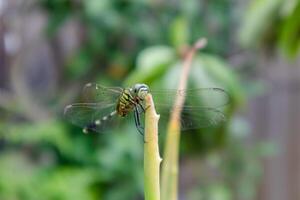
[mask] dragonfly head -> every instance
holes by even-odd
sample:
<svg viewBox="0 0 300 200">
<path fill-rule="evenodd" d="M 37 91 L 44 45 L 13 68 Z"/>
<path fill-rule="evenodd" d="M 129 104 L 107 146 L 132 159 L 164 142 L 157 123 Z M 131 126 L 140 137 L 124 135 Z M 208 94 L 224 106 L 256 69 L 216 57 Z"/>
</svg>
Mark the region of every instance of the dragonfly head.
<svg viewBox="0 0 300 200">
<path fill-rule="evenodd" d="M 137 96 L 138 97 L 142 100 L 144 100 L 146 96 L 149 92 L 149 87 L 145 84 L 138 84 L 140 83 L 136 84 L 133 87 L 133 91 Z"/>
</svg>

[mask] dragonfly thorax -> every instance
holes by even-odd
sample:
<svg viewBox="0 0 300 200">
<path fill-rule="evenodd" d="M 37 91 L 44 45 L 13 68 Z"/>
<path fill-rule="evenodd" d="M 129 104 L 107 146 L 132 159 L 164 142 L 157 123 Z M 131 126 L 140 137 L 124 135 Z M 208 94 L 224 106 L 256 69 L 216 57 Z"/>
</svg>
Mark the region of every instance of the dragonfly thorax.
<svg viewBox="0 0 300 200">
<path fill-rule="evenodd" d="M 149 88 L 147 85 L 143 84 L 135 84 L 134 86 L 124 89 L 121 95 L 120 96 L 119 101 L 118 101 L 116 110 L 119 115 L 124 117 L 138 105 L 142 105 L 141 104 L 144 100 L 146 96 L 149 92 Z"/>
</svg>

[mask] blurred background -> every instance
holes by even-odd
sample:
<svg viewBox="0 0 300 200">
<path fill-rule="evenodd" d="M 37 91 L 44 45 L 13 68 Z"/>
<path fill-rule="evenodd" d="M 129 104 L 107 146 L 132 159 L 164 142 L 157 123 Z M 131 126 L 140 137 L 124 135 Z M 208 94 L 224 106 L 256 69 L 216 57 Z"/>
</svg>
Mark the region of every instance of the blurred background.
<svg viewBox="0 0 300 200">
<path fill-rule="evenodd" d="M 289 200 L 300 199 L 300 123 L 300 62 L 299 57 L 300 35 L 300 0 L 190 0 L 182 1 L 172 0 L 164 1 L 130 0 L 0 0 L 0 199 L 7 200 L 58 200 L 96 199 L 115 200 L 143 200 L 143 141 L 132 122 L 119 129 L 112 129 L 113 133 L 84 135 L 79 127 L 73 126 L 62 117 L 65 105 L 79 101 L 82 88 L 87 82 L 95 82 L 109 86 L 128 86 L 138 82 L 148 83 L 152 89 L 176 88 L 182 60 L 186 47 L 202 36 L 208 39 L 208 46 L 196 55 L 194 60 L 189 87 L 222 87 L 232 96 L 230 103 L 224 111 L 228 117 L 225 125 L 192 131 L 182 135 L 181 148 L 179 192 L 180 200 Z M 163 155 L 164 133 L 160 133 L 161 153 Z"/>
</svg>

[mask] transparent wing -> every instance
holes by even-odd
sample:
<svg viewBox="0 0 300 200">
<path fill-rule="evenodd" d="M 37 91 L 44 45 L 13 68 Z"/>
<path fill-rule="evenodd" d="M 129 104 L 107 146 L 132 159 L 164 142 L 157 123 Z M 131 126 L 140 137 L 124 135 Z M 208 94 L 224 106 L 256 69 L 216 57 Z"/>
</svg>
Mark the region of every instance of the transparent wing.
<svg viewBox="0 0 300 200">
<path fill-rule="evenodd" d="M 123 89 L 118 87 L 107 87 L 94 83 L 89 83 L 85 85 L 82 92 L 83 94 L 84 101 L 87 102 L 98 103 L 103 102 L 109 103 L 116 102 L 121 94 L 122 94 Z"/>
<path fill-rule="evenodd" d="M 168 123 L 170 115 L 173 111 L 179 108 L 178 105 L 174 105 L 174 101 L 177 95 L 185 95 L 185 103 L 182 110 L 179 121 L 180 121 L 182 130 L 196 129 L 206 127 L 210 127 L 219 125 L 226 121 L 226 117 L 222 110 L 223 107 L 230 103 L 230 97 L 228 93 L 224 90 L 220 88 L 197 88 L 199 89 L 175 90 L 157 90 L 151 91 L 154 99 L 156 108 L 161 116 L 160 120 L 160 124 L 163 126 Z"/>
<path fill-rule="evenodd" d="M 156 90 L 150 91 L 153 96 L 155 104 L 155 105 L 159 105 L 172 107 L 174 103 L 175 97 L 178 95 L 185 95 L 186 97 L 186 105 L 189 105 L 195 107 L 217 108 L 220 107 L 227 105 L 230 101 L 230 97 L 228 93 L 224 90 L 220 88 L 198 88 L 198 89 L 176 90 L 168 90 L 170 89 L 162 90 Z"/>
<path fill-rule="evenodd" d="M 213 108 L 190 107 L 185 106 L 183 109 L 179 120 L 181 124 L 181 130 L 185 130 L 196 129 L 200 128 L 217 126 L 221 124 L 226 121 L 226 118 L 223 112 L 220 110 Z M 174 109 L 170 110 L 166 109 L 159 109 L 158 113 L 160 114 L 160 126 L 164 126 L 168 123 L 170 115 L 174 110 Z M 179 108 L 174 108 L 177 109 Z"/>
<path fill-rule="evenodd" d="M 120 117 L 116 115 L 110 116 L 111 113 L 115 111 L 115 103 L 106 104 L 102 103 L 74 103 L 76 104 L 72 104 L 65 107 L 64 114 L 65 118 L 73 124 L 78 126 L 86 130 L 87 131 L 94 131 L 100 133 L 106 132 L 109 128 L 111 128 L 115 126 L 119 123 L 119 119 Z M 106 120 L 100 120 L 104 118 L 102 117 L 107 117 Z M 97 119 L 101 121 L 101 123 L 97 123 Z"/>
</svg>

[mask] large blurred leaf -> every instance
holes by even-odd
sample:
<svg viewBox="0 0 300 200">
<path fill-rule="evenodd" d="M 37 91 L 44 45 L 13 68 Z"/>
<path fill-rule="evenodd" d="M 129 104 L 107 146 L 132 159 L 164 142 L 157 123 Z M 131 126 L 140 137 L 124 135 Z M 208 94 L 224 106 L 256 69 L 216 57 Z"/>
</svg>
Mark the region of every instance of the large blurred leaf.
<svg viewBox="0 0 300 200">
<path fill-rule="evenodd" d="M 156 46 L 145 49 L 141 52 L 137 58 L 137 69 L 126 79 L 125 84 L 126 85 L 130 85 L 134 84 L 138 82 L 147 83 L 152 81 L 155 79 L 157 79 L 162 76 L 175 60 L 176 58 L 174 50 L 172 48 L 165 46 Z"/>
<path fill-rule="evenodd" d="M 238 79 L 238 77 L 227 63 L 223 60 L 217 56 L 213 55 L 205 54 L 201 54 L 194 60 L 194 66 L 192 70 L 192 79 L 198 86 L 205 87 L 214 87 L 214 86 L 222 88 L 226 90 L 230 95 L 232 103 L 236 105 L 243 103 L 245 94 Z M 201 78 L 201 71 L 203 73 Z M 198 70 L 200 73 L 197 73 Z M 196 75 L 199 74 L 199 76 Z M 206 84 L 205 82 L 206 79 Z"/>
<path fill-rule="evenodd" d="M 247 12 L 246 13 L 244 21 L 242 23 L 239 33 L 239 38 L 242 45 L 246 47 L 253 47 L 253 46 L 258 44 L 264 35 L 266 31 L 271 25 L 277 17 L 279 13 L 280 6 L 281 6 L 283 1 L 281 0 L 253 0 Z"/>
</svg>

